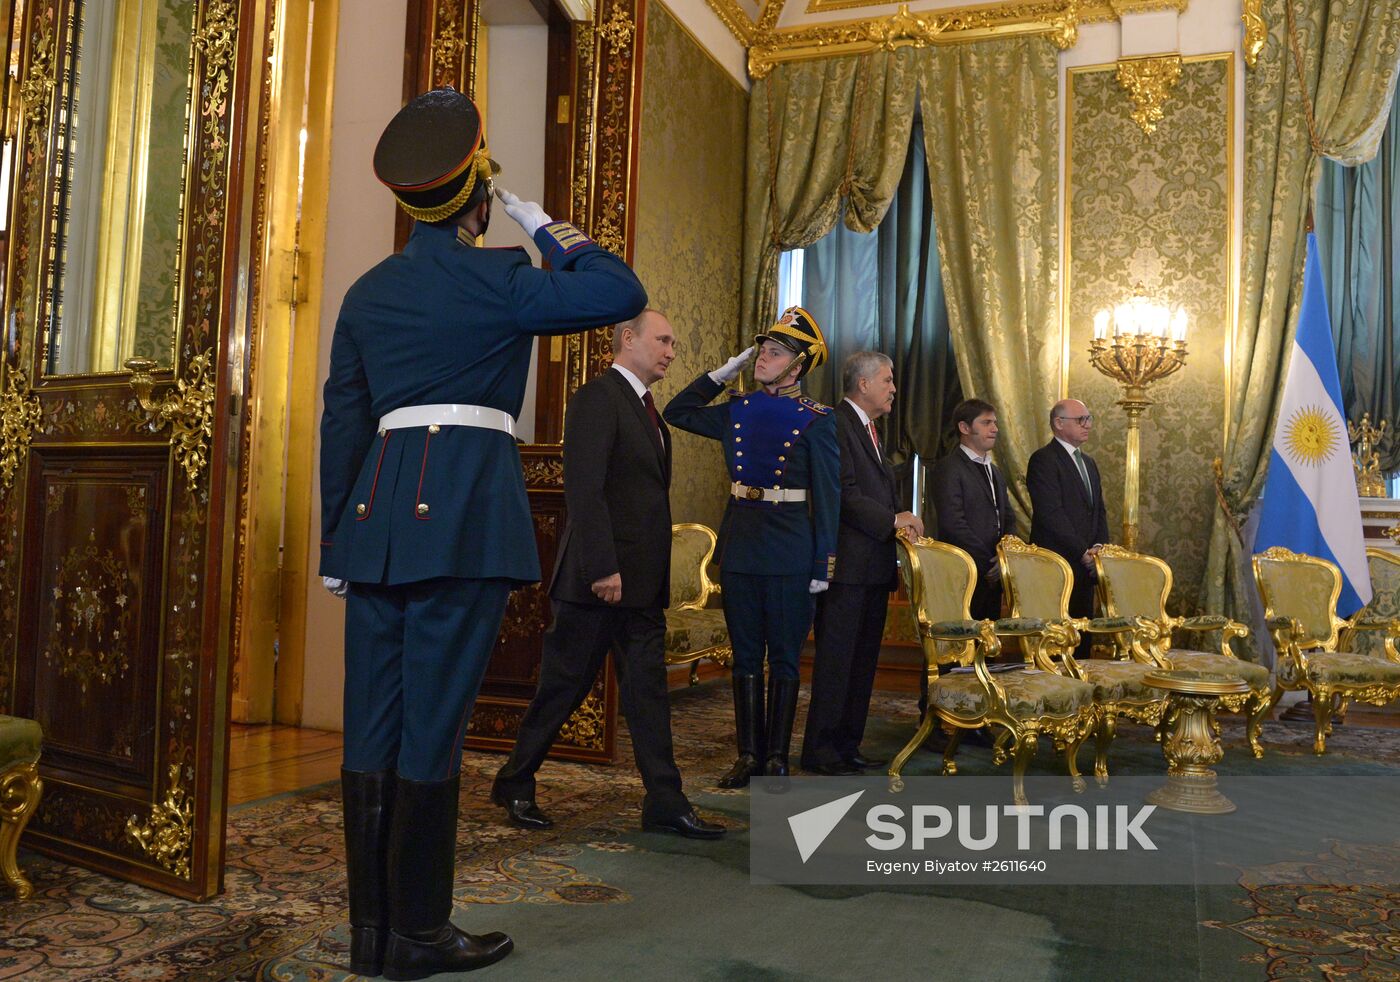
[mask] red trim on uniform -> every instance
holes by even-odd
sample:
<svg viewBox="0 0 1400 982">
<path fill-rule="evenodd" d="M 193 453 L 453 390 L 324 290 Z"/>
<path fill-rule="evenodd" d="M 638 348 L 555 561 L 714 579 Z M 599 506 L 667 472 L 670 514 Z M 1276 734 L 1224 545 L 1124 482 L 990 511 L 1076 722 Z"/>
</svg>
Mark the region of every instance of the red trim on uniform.
<svg viewBox="0 0 1400 982">
<path fill-rule="evenodd" d="M 428 190 L 444 185 L 465 171 L 473 156 L 482 146 L 484 131 L 479 131 L 472 147 L 464 159 L 445 175 L 430 180 L 420 184 L 412 185 L 391 183 L 380 176 L 376 170 L 375 177 L 392 190 L 408 192 Z"/>
<path fill-rule="evenodd" d="M 323 547 L 333 547 L 333 541 L 322 540 L 319 544 Z"/>
<path fill-rule="evenodd" d="M 371 516 L 377 487 L 377 483 L 382 465 L 383 458 L 387 447 L 387 443 L 390 433 L 386 432 L 381 445 L 381 451 L 377 462 L 375 474 L 371 489 L 371 493 L 367 505 L 365 514 L 361 516 L 357 515 L 355 520 L 360 521 L 366 520 Z"/>
<path fill-rule="evenodd" d="M 429 446 L 433 434 L 429 431 L 425 437 L 425 441 L 420 476 L 417 489 L 414 510 L 414 518 L 418 520 L 431 520 L 430 515 L 424 515 L 419 513 L 418 506 L 421 502 L 421 493 L 428 457 Z"/>
</svg>

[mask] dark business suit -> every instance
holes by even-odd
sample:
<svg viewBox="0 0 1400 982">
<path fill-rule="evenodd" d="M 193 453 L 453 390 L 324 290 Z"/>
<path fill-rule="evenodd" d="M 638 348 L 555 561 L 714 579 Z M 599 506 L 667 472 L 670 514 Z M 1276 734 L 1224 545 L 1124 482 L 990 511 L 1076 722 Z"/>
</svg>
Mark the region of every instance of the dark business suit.
<svg viewBox="0 0 1400 982">
<path fill-rule="evenodd" d="M 614 368 L 582 386 L 569 401 L 563 449 L 568 520 L 553 576 L 554 623 L 546 633 L 538 689 L 524 717 L 511 757 L 495 777 L 494 797 L 507 800 L 535 799 L 535 774 L 562 726 L 587 696 L 605 656 L 612 651 L 619 680 L 623 711 L 632 737 L 636 761 L 645 786 L 644 821 L 667 821 L 690 811 L 674 761 L 664 656 L 665 608 L 669 603 L 671 438 L 663 422 L 652 417 L 627 378 Z M 592 582 L 620 573 L 623 594 L 619 603 L 607 604 L 592 593 Z"/>
<path fill-rule="evenodd" d="M 1082 563 L 1082 555 L 1094 545 L 1110 542 L 1099 471 L 1091 456 L 1082 453 L 1093 491 L 1086 491 L 1082 477 L 1070 453 L 1056 440 L 1052 439 L 1048 444 L 1034 452 L 1029 459 L 1026 478 L 1033 510 L 1030 542 L 1056 552 L 1068 562 L 1074 574 L 1074 584 L 1069 604 L 1070 615 L 1085 618 L 1093 615 L 1093 596 L 1096 574 Z"/>
<path fill-rule="evenodd" d="M 877 449 L 854 407 L 844 399 L 836 408 L 841 480 L 840 512 L 834 577 L 827 592 L 818 596 L 815 623 L 815 652 L 811 693 L 802 754 L 803 768 L 832 766 L 849 761 L 858 753 L 867 718 L 890 592 L 898 587 L 894 521 L 900 508 L 895 476 L 883 453 Z"/>
<path fill-rule="evenodd" d="M 1002 589 L 999 580 L 989 582 L 986 575 L 997 567 L 996 545 L 1003 535 L 1017 533 L 1004 477 L 996 465 L 989 465 L 993 484 L 988 481 L 987 468 L 970 458 L 960 445 L 950 453 L 936 462 L 929 479 L 931 497 L 936 513 L 936 538 L 966 551 L 973 559 L 978 576 L 971 602 L 971 616 L 975 619 L 998 619 L 1001 613 Z"/>
</svg>

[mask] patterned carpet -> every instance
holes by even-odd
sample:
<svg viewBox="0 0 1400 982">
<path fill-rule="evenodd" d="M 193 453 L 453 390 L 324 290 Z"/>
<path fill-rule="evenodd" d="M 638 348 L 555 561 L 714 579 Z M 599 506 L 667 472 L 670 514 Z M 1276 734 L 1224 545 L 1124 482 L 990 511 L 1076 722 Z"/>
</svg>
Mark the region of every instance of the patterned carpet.
<svg viewBox="0 0 1400 982">
<path fill-rule="evenodd" d="M 641 789 L 624 735 L 617 767 L 548 763 L 541 773 L 541 803 L 557 821 L 550 833 L 526 833 L 504 826 L 485 796 L 499 756 L 466 755 L 457 860 L 458 923 L 473 930 L 507 929 L 518 941 L 517 953 L 493 971 L 518 977 L 780 979 L 868 977 L 870 958 L 879 953 L 885 978 L 926 978 L 935 952 L 940 976 L 1031 978 L 1400 978 L 1400 891 L 1277 886 L 1265 870 L 1233 887 L 856 889 L 751 888 L 747 882 L 746 794 L 707 790 L 732 755 L 728 686 L 719 682 L 674 694 L 676 752 L 694 800 L 733 829 L 723 843 L 699 843 L 637 832 Z M 0 902 L 0 980 L 343 979 L 348 961 L 338 786 L 328 785 L 243 806 L 230 817 L 226 892 L 210 904 L 191 904 L 22 852 L 36 895 L 27 903 Z M 1322 761 L 1310 754 L 1310 725 L 1271 723 L 1265 729 L 1267 756 L 1257 764 L 1247 757 L 1238 720 L 1225 720 L 1226 772 L 1395 773 L 1400 767 L 1400 731 L 1338 726 Z M 878 694 L 865 750 L 885 756 L 898 749 L 914 724 L 913 697 Z M 1160 752 L 1145 729 L 1124 726 L 1113 755 L 1117 773 L 1161 773 Z M 962 773 L 992 773 L 988 751 L 972 747 L 959 757 Z M 933 773 L 939 757 L 918 753 L 909 773 Z M 1321 862 L 1364 863 L 1342 846 Z M 1031 769 L 1056 774 L 1054 757 L 1043 751 Z"/>
</svg>

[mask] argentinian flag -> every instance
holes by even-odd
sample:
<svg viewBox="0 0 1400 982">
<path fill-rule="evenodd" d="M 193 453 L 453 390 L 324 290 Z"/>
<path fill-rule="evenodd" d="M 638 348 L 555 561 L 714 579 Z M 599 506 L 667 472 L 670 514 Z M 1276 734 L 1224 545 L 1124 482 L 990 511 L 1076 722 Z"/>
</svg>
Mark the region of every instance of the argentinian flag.
<svg viewBox="0 0 1400 982">
<path fill-rule="evenodd" d="M 1336 612 L 1347 618 L 1371 600 L 1372 590 L 1364 544 L 1359 502 L 1342 403 L 1341 389 L 1315 237 L 1309 232 L 1300 315 L 1275 431 L 1255 546 L 1256 553 L 1278 544 L 1296 552 L 1325 558 L 1339 567 L 1344 581 Z"/>
</svg>

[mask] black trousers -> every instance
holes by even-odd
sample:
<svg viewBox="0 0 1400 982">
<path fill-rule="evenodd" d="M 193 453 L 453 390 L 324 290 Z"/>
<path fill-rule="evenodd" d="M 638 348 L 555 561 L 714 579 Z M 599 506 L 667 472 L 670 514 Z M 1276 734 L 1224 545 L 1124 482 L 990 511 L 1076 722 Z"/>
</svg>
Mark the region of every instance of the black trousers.
<svg viewBox="0 0 1400 982">
<path fill-rule="evenodd" d="M 1090 572 L 1077 560 L 1071 565 L 1075 575 L 1067 610 L 1072 617 L 1092 618 L 1095 614 L 1095 602 L 1096 574 Z M 1081 640 L 1074 653 L 1075 659 L 1089 659 L 1092 653 L 1093 636 L 1088 632 L 1082 632 Z"/>
<path fill-rule="evenodd" d="M 511 756 L 495 777 L 495 788 L 508 799 L 535 798 L 535 775 L 560 729 L 587 696 L 608 652 L 612 652 L 618 678 L 622 710 L 632 738 L 636 763 L 646 790 L 642 811 L 646 820 L 669 820 L 690 811 L 674 756 L 664 656 L 665 615 L 660 608 L 633 608 L 554 601 L 554 622 L 544 636 L 540 678 L 537 690 L 524 717 Z"/>
<path fill-rule="evenodd" d="M 833 582 L 826 592 L 818 596 L 815 623 L 815 650 L 811 692 L 801 760 L 804 767 L 832 765 L 857 754 L 866 724 L 890 593 L 888 586 Z"/>
</svg>

